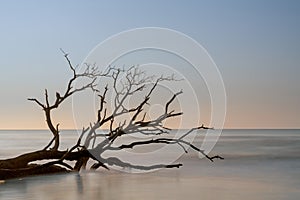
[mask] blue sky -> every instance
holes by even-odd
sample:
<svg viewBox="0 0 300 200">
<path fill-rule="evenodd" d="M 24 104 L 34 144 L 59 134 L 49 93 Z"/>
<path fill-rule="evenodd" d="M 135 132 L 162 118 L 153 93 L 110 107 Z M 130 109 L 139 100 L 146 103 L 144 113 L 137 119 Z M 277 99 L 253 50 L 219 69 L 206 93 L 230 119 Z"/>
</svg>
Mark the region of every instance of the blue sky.
<svg viewBox="0 0 300 200">
<path fill-rule="evenodd" d="M 174 0 L 156 1 L 78 1 L 30 1 L 2 0 L 0 4 L 0 67 L 1 71 L 0 88 L 1 95 L 0 104 L 0 129 L 45 128 L 43 115 L 39 109 L 25 99 L 30 96 L 41 97 L 45 87 L 53 91 L 63 88 L 65 81 L 70 76 L 59 48 L 63 48 L 69 52 L 74 63 L 81 63 L 91 49 L 111 35 L 133 28 L 154 26 L 173 29 L 184 33 L 193 38 L 205 47 L 218 66 L 224 80 L 228 100 L 227 115 L 225 127 L 230 128 L 300 128 L 300 122 L 300 81 L 299 77 L 300 73 L 300 2 L 296 0 L 280 1 L 272 0 L 254 1 L 178 1 Z M 61 128 L 72 128 L 71 106 L 66 105 L 57 116 L 57 121 L 65 121 Z"/>
</svg>

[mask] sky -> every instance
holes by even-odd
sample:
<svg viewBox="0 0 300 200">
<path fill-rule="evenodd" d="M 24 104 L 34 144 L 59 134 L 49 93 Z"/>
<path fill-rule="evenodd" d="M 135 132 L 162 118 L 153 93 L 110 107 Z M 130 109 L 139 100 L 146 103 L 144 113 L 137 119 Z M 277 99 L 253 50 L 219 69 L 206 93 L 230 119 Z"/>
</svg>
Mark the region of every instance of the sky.
<svg viewBox="0 0 300 200">
<path fill-rule="evenodd" d="M 0 0 L 0 7 L 0 78 L 0 129 L 42 129 L 46 128 L 44 116 L 40 108 L 25 99 L 29 97 L 42 98 L 44 89 L 48 88 L 51 93 L 63 90 L 66 80 L 71 76 L 61 52 L 60 47 L 69 52 L 73 63 L 79 64 L 96 45 L 113 35 L 126 30 L 144 27 L 159 27 L 171 29 L 184 33 L 198 42 L 206 49 L 218 67 L 223 79 L 226 91 L 227 101 L 227 110 L 224 128 L 300 128 L 300 81 L 299 77 L 300 73 L 300 2 L 296 0 L 256 0 L 248 1 L 244 0 L 206 1 L 195 0 L 188 1 L 170 0 L 160 1 L 132 0 L 124 1 L 118 0 L 96 1 L 70 0 L 34 1 Z M 69 100 L 62 108 L 55 112 L 55 121 L 60 122 L 62 128 L 69 129 L 74 128 L 71 103 Z"/>
</svg>

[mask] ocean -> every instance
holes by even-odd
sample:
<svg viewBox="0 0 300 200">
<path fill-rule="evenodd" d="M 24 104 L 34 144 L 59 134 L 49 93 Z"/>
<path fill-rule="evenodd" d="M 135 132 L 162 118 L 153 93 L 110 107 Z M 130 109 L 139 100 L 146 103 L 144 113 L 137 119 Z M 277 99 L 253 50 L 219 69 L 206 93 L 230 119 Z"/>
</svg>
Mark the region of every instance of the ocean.
<svg viewBox="0 0 300 200">
<path fill-rule="evenodd" d="M 27 199 L 64 199 L 68 200 L 85 199 L 114 199 L 118 200 L 137 199 L 149 200 L 154 199 L 207 199 L 254 200 L 259 199 L 300 200 L 300 130 L 223 130 L 218 142 L 210 153 L 222 155 L 225 159 L 212 162 L 206 159 L 200 159 L 198 154 L 190 150 L 188 154 L 183 153 L 175 162 L 184 163 L 182 168 L 158 170 L 146 173 L 127 173 L 131 170 L 112 170 L 84 171 L 75 173 L 28 177 L 20 179 L 8 180 L 0 184 L 0 199 L 10 200 Z M 41 149 L 46 145 L 51 135 L 48 131 L 24 131 L 7 131 L 1 130 L 0 135 L 0 159 L 16 156 L 23 153 Z M 78 135 L 72 131 L 62 131 L 62 150 L 75 142 Z M 197 135 L 193 140 L 196 145 L 200 146 L 203 137 Z M 175 152 L 166 150 L 166 155 L 176 157 Z M 164 158 L 163 152 L 155 156 Z M 146 159 L 141 158 L 143 162 L 147 163 Z"/>
</svg>

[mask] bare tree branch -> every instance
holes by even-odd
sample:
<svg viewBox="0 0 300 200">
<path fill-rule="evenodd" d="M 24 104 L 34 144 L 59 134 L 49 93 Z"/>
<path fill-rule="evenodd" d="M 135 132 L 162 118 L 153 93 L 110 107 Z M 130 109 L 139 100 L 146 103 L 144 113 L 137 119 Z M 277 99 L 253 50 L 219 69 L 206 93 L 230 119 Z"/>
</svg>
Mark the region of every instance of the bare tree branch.
<svg viewBox="0 0 300 200">
<path fill-rule="evenodd" d="M 116 157 L 110 157 L 106 159 L 100 159 L 101 162 L 106 163 L 108 164 L 106 165 L 114 166 L 112 165 L 118 166 L 124 168 L 134 169 L 143 170 L 149 170 L 165 168 L 178 168 L 182 166 L 182 164 L 159 164 L 147 166 L 141 165 L 135 165 L 128 162 L 125 162 L 120 159 Z"/>
<path fill-rule="evenodd" d="M 47 149 L 54 143 L 52 150 L 57 150 L 59 147 L 59 141 L 60 143 L 58 126 L 55 128 L 52 122 L 51 115 L 52 110 L 56 109 L 57 108 L 69 97 L 76 93 L 83 91 L 87 89 L 91 89 L 94 93 L 98 91 L 96 88 L 97 85 L 95 84 L 97 77 L 102 76 L 108 76 L 108 73 L 109 75 L 111 69 L 109 69 L 106 73 L 102 74 L 98 72 L 98 70 L 96 66 L 86 65 L 86 67 L 83 72 L 79 73 L 77 73 L 70 60 L 67 53 L 64 50 L 60 49 L 64 55 L 69 67 L 71 70 L 73 75 L 72 77 L 68 82 L 67 87 L 63 95 L 61 96 L 59 92 L 56 92 L 55 98 L 56 97 L 54 104 L 50 104 L 47 89 L 45 89 L 45 105 L 43 104 L 38 100 L 34 98 L 30 98 L 27 100 L 36 102 L 37 104 L 43 108 L 45 115 L 47 124 L 49 128 L 53 135 L 52 139 L 44 149 Z M 84 78 L 89 78 L 90 80 L 89 82 L 85 84 L 78 88 L 74 88 L 74 82 L 81 77 Z"/>
<path fill-rule="evenodd" d="M 45 107 L 46 106 L 41 103 L 41 102 L 34 98 L 28 98 L 27 100 L 35 102 L 44 109 Z"/>
<path fill-rule="evenodd" d="M 151 102 L 151 99 L 157 91 L 158 87 L 161 82 L 179 81 L 174 75 L 168 76 L 163 76 L 148 75 L 137 66 L 132 66 L 127 69 L 122 69 L 109 66 L 104 72 L 99 72 L 98 68 L 96 64 L 85 64 L 80 72 L 73 65 L 68 54 L 64 50 L 60 49 L 72 73 L 72 75 L 68 81 L 64 92 L 55 91 L 54 102 L 50 101 L 48 90 L 45 88 L 44 99 L 44 103 L 35 98 L 28 98 L 28 100 L 34 102 L 43 109 L 47 125 L 52 134 L 52 138 L 43 150 L 24 154 L 15 158 L 4 160 L 0 160 L 0 178 L 13 178 L 28 175 L 72 171 L 77 171 L 86 168 L 88 161 L 95 162 L 91 167 L 92 171 L 101 167 L 107 170 L 112 166 L 142 170 L 148 170 L 164 168 L 179 168 L 183 164 L 169 164 L 139 165 L 123 161 L 119 157 L 113 156 L 103 158 L 103 154 L 116 152 L 126 149 L 131 149 L 148 145 L 164 144 L 165 145 L 176 145 L 187 154 L 189 149 L 198 152 L 212 162 L 216 159 L 225 159 L 218 155 L 211 156 L 185 138 L 194 131 L 202 129 L 213 129 L 202 125 L 189 130 L 178 138 L 170 138 L 166 134 L 173 130 L 172 128 L 164 126 L 166 120 L 183 115 L 183 112 L 172 108 L 175 101 L 183 92 L 182 90 L 172 95 L 166 102 L 162 102 L 164 109 L 156 118 L 149 119 L 147 111 Z M 90 123 L 87 128 L 83 128 L 77 142 L 66 151 L 60 151 L 60 134 L 59 125 L 52 122 L 52 111 L 61 106 L 63 102 L 74 94 L 88 90 L 96 94 L 99 99 L 98 109 L 95 113 L 95 121 Z M 141 134 L 152 137 L 149 139 L 142 139 L 138 138 L 125 144 L 120 138 L 133 134 Z M 97 83 L 99 76 L 109 81 L 100 93 Z M 128 105 L 125 103 L 132 99 L 139 99 L 134 105 Z M 75 83 L 80 79 L 86 80 L 84 83 L 76 87 Z M 35 164 L 31 164 L 36 161 L 48 161 L 42 165 Z M 109 126 L 109 130 L 98 132 L 105 126 Z M 68 164 L 67 161 L 75 161 L 74 165 Z"/>
</svg>

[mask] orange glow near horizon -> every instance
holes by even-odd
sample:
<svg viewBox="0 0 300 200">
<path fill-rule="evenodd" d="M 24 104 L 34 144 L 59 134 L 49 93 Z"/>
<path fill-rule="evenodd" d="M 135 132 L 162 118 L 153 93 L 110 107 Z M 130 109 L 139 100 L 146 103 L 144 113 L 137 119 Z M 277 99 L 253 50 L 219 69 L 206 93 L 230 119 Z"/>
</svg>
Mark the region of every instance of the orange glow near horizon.
<svg viewBox="0 0 300 200">
<path fill-rule="evenodd" d="M 272 113 L 264 113 L 262 112 L 258 114 L 250 109 L 241 114 L 229 109 L 227 115 L 225 122 L 224 129 L 272 129 L 277 128 L 279 129 L 283 128 L 292 129 L 296 129 L 300 128 L 300 127 L 295 126 L 297 118 L 296 116 L 291 116 L 288 119 L 279 115 Z M 38 108 L 37 110 L 33 109 L 32 114 L 24 119 L 24 118 L 16 116 L 8 116 L 0 119 L 1 121 L 0 130 L 41 130 L 48 129 L 42 112 Z M 65 115 L 71 113 L 65 113 L 60 116 L 56 112 L 56 116 L 52 118 L 55 123 L 60 123 L 60 130 L 69 129 L 76 129 L 75 123 L 71 115 Z M 175 129 L 179 127 L 180 119 L 175 117 L 174 119 L 168 120 L 165 125 L 168 127 Z M 210 119 L 204 118 L 203 124 L 207 125 Z M 102 128 L 105 129 L 109 128 L 107 125 Z M 81 129 L 82 127 L 77 127 L 77 129 Z M 186 128 L 193 128 L 191 127 L 183 127 Z"/>
<path fill-rule="evenodd" d="M 41 108 L 34 103 L 27 101 L 27 98 L 36 98 L 44 102 L 44 89 L 48 89 L 50 102 L 55 101 L 55 92 L 64 93 L 66 85 L 73 73 L 59 48 L 62 47 L 69 55 L 74 66 L 86 61 L 99 45 L 121 33 L 128 32 L 131 28 L 142 29 L 148 26 L 155 26 L 159 29 L 174 29 L 175 32 L 182 33 L 203 46 L 210 58 L 197 63 L 201 66 L 208 66 L 206 60 L 213 60 L 223 81 L 226 92 L 227 110 L 224 129 L 282 129 L 300 129 L 300 65 L 300 42 L 299 37 L 300 1 L 250 1 L 236 2 L 221 1 L 217 3 L 213 1 L 169 1 L 135 1 L 132 5 L 126 1 L 78 1 L 71 3 L 67 1 L 28 2 L 2 1 L 0 9 L 1 30 L 0 65 L 1 69 L 0 88 L 0 130 L 48 129 Z M 157 95 L 156 102 L 161 103 L 163 98 L 173 94 L 179 89 L 184 91 L 182 101 L 189 108 L 183 111 L 187 121 L 200 116 L 194 113 L 196 105 L 201 108 L 201 123 L 210 126 L 210 112 L 215 111 L 211 107 L 211 95 L 206 84 L 209 79 L 214 85 L 217 79 L 206 77 L 203 70 L 198 76 L 192 62 L 182 53 L 187 53 L 199 58 L 204 58 L 191 48 L 184 48 L 178 52 L 171 49 L 160 51 L 154 51 L 144 37 L 126 40 L 122 43 L 118 39 L 113 47 L 102 46 L 112 63 L 117 67 L 137 65 L 153 65 L 153 75 L 168 74 L 171 68 L 178 72 L 179 78 L 186 78 L 195 89 L 192 94 L 187 91 L 189 84 L 182 88 L 182 82 L 176 81 L 175 90 L 168 92 L 167 88 Z M 72 109 L 73 103 L 70 98 L 58 109 L 53 112 L 53 125 L 59 123 L 61 130 L 86 127 L 95 119 L 93 102 L 85 101 L 85 95 L 78 94 L 81 105 Z M 179 49 L 184 46 L 179 40 L 164 34 L 160 43 L 167 43 Z M 136 43 L 141 40 L 141 48 L 126 52 L 124 46 Z M 178 118 L 166 123 L 173 128 L 178 127 Z M 78 127 L 75 124 L 72 110 L 84 119 L 78 119 Z M 107 60 L 102 53 L 91 57 L 102 61 Z M 149 40 L 160 38 L 158 34 L 149 34 Z M 185 124 L 186 129 L 195 125 L 195 121 Z M 114 56 L 114 52 L 124 49 L 120 55 Z M 192 95 L 196 96 L 197 103 L 192 102 Z M 91 62 L 103 67 L 108 65 L 95 62 Z M 79 16 L 78 13 L 93 13 Z M 66 15 L 65 10 L 73 10 Z M 218 93 L 222 90 L 212 90 Z M 187 45 L 193 47 L 197 45 Z"/>
</svg>

